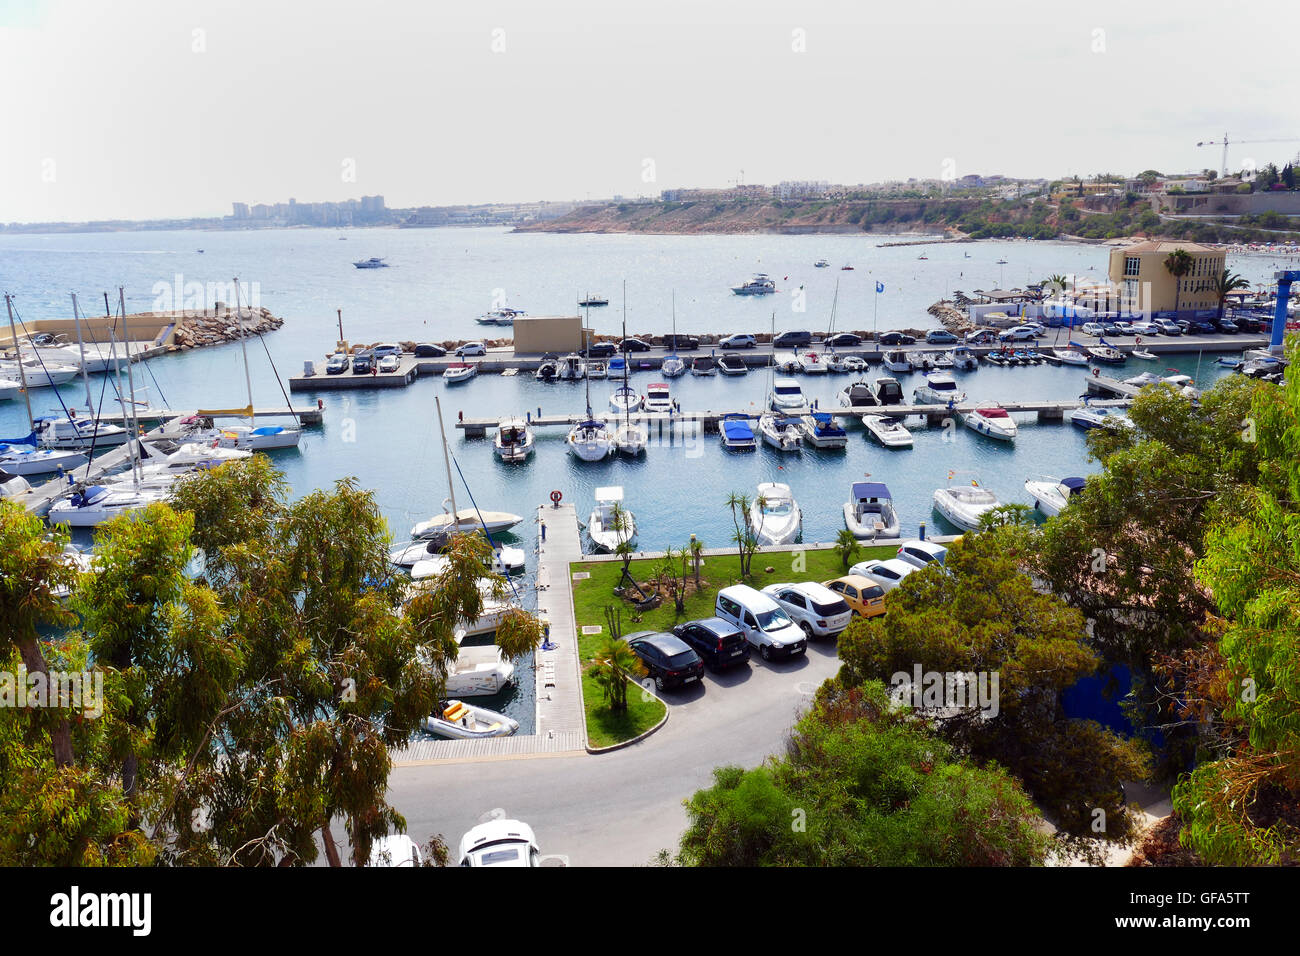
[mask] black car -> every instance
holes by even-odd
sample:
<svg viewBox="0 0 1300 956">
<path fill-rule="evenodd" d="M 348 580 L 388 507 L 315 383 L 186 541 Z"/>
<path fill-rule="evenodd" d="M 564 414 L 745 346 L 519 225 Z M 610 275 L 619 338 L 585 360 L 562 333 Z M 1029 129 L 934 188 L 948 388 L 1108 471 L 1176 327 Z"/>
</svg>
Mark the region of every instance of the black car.
<svg viewBox="0 0 1300 956">
<path fill-rule="evenodd" d="M 596 357 L 609 357 L 614 355 L 618 350 L 618 344 L 611 342 L 605 341 L 592 344 L 589 348 L 589 355 Z"/>
<path fill-rule="evenodd" d="M 1125 334 L 1123 330 L 1118 325 L 1113 322 L 1108 321 L 1102 323 L 1102 334 L 1112 336 L 1121 336 Z"/>
<path fill-rule="evenodd" d="M 1230 319 L 1226 318 L 1221 318 L 1216 321 L 1215 326 L 1217 331 L 1223 334 L 1237 334 L 1240 330 L 1237 324 Z"/>
<path fill-rule="evenodd" d="M 829 347 L 856 347 L 860 346 L 862 342 L 862 338 L 854 333 L 843 332 L 835 335 L 825 340 L 825 345 Z"/>
<path fill-rule="evenodd" d="M 414 355 L 421 358 L 442 357 L 447 354 L 447 349 L 440 345 L 429 343 L 422 343 L 415 346 Z"/>
<path fill-rule="evenodd" d="M 1190 321 L 1190 331 L 1197 334 L 1215 334 L 1218 330 L 1213 322 L 1202 319 L 1195 319 Z"/>
<path fill-rule="evenodd" d="M 651 350 L 651 345 L 637 338 L 626 338 L 620 343 L 619 350 L 625 352 L 647 352 Z"/>
<path fill-rule="evenodd" d="M 772 343 L 774 348 L 797 348 L 811 346 L 812 338 L 811 333 L 806 331 L 786 331 L 776 336 Z"/>
<path fill-rule="evenodd" d="M 632 650 L 643 661 L 658 690 L 689 683 L 699 682 L 704 673 L 704 663 L 698 654 L 681 639 L 671 633 L 643 631 L 627 636 L 627 642 Z"/>
<path fill-rule="evenodd" d="M 372 353 L 365 351 L 354 356 L 352 362 L 352 370 L 354 374 L 369 374 L 374 366 L 375 361 Z"/>
<path fill-rule="evenodd" d="M 1265 323 L 1259 317 L 1249 316 L 1236 317 L 1232 320 L 1238 329 L 1243 332 L 1252 334 L 1256 334 L 1264 330 Z"/>
<path fill-rule="evenodd" d="M 742 631 L 729 622 L 717 617 L 688 622 L 676 626 L 673 633 L 687 644 L 701 656 L 709 668 L 716 671 L 749 661 L 750 647 Z"/>
<path fill-rule="evenodd" d="M 700 342 L 699 337 L 680 334 L 676 335 L 669 335 L 661 336 L 662 345 L 666 349 L 694 350 L 699 348 Z"/>
<path fill-rule="evenodd" d="M 879 344 L 883 346 L 890 346 L 911 345 L 916 344 L 916 340 L 913 336 L 903 333 L 895 331 L 891 331 L 882 334 L 879 338 Z"/>
</svg>

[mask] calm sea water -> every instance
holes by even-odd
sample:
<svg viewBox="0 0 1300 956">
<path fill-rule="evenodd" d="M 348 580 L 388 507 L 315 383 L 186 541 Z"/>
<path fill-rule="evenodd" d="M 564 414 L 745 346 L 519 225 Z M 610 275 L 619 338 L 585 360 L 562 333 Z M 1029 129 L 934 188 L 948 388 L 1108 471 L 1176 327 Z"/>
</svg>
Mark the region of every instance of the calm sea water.
<svg viewBox="0 0 1300 956">
<path fill-rule="evenodd" d="M 828 328 L 837 282 L 836 329 L 935 328 L 924 308 L 953 291 L 1022 285 L 1058 272 L 1102 277 L 1107 261 L 1105 247 L 1043 241 L 877 248 L 877 236 L 625 236 L 516 234 L 500 229 L 387 230 L 133 233 L 0 237 L 0 281 L 24 318 L 67 318 L 73 290 L 89 313 L 122 284 L 130 312 L 154 308 L 164 290 L 188 283 L 252 283 L 257 301 L 287 321 L 263 341 L 285 378 L 330 350 L 337 335 L 335 309 L 342 308 L 345 332 L 351 341 L 476 338 L 486 331 L 473 321 L 498 299 L 536 315 L 573 314 L 579 294 L 604 293 L 612 306 L 590 312 L 598 331 L 618 333 L 626 279 L 628 333 L 662 334 L 672 329 L 674 295 L 678 331 L 699 333 Z M 868 475 L 891 486 L 905 532 L 950 530 L 931 509 L 931 496 L 952 470 L 976 476 L 1002 500 L 1031 503 L 1022 486 L 1031 475 L 1073 476 L 1089 472 L 1083 433 L 1068 424 L 1039 425 L 1026 415 L 1014 446 L 982 438 L 967 430 L 915 427 L 915 448 L 887 452 L 853 425 L 847 450 L 782 456 L 765 447 L 746 455 L 725 452 L 715 436 L 652 446 L 640 459 L 587 464 L 566 453 L 561 429 L 540 430 L 535 454 L 523 465 L 505 465 L 493 455 L 490 439 L 464 440 L 453 428 L 457 415 L 580 412 L 586 401 L 584 385 L 485 375 L 457 387 L 422 379 L 407 389 L 294 394 L 294 403 L 326 402 L 325 424 L 308 432 L 298 449 L 275 456 L 297 494 L 328 486 L 346 475 L 373 489 L 398 541 L 412 525 L 439 511 L 449 489 L 435 422 L 435 397 L 440 397 L 455 461 L 480 507 L 526 515 L 514 540 L 532 556 L 534 509 L 556 488 L 585 515 L 597 486 L 622 485 L 637 520 L 641 547 L 682 546 L 693 532 L 708 546 L 725 546 L 733 529 L 725 497 L 774 479 L 790 484 L 804 511 L 804 542 L 829 542 L 843 525 L 841 509 L 851 483 Z M 239 346 L 229 345 L 150 360 L 137 377 L 152 403 L 175 408 L 239 406 L 246 401 Z M 1072 398 L 1083 392 L 1085 369 L 1042 366 L 957 373 L 972 401 Z M 671 387 L 683 410 L 747 411 L 762 408 L 770 379 L 757 370 L 743 377 L 678 378 Z M 1175 367 L 1206 385 L 1222 373 L 1209 358 L 1190 355 L 1153 363 L 1131 361 L 1113 375 Z M 255 341 L 249 349 L 255 405 L 285 404 L 265 352 Z M 830 375 L 803 379 L 805 393 L 826 408 L 851 377 Z M 773 275 L 781 293 L 746 299 L 728 291 L 757 270 Z M 0 437 L 26 435 L 26 413 L 21 401 L 0 403 Z M 1251 255 L 1228 263 L 1252 280 L 1266 278 L 1277 265 L 1271 257 Z M 525 687 L 505 707 L 532 727 L 531 687 Z M 591 405 L 604 411 L 615 382 L 591 382 Z M 59 410 L 52 389 L 33 392 L 37 414 Z M 391 268 L 357 271 L 352 260 L 384 255 Z M 84 402 L 83 387 L 77 382 L 59 389 L 68 403 Z M 631 381 L 642 390 L 658 373 L 638 372 Z M 921 375 L 902 377 L 909 397 Z M 464 508 L 468 494 L 457 478 L 457 503 Z M 819 257 L 830 259 L 831 269 L 812 268 Z"/>
</svg>

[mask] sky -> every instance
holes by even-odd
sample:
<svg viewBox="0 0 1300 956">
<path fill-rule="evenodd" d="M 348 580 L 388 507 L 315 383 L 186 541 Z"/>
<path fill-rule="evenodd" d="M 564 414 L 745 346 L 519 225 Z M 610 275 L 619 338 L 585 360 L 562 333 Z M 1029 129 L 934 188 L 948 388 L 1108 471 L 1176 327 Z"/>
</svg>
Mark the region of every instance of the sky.
<svg viewBox="0 0 1300 956">
<path fill-rule="evenodd" d="M 1030 177 L 1218 168 L 1222 148 L 1196 148 L 1198 140 L 1231 138 L 1230 165 L 1287 161 L 1300 152 L 1300 71 L 1286 66 L 1300 22 L 1300 3 L 1188 0 L 1181 3 L 927 0 L 888 4 L 818 0 L 676 0 L 508 2 L 504 0 L 299 0 L 0 0 L 0 223 L 229 215 L 232 202 L 323 201 L 383 194 L 389 207 L 657 195 L 660 189 L 803 180 L 856 183 L 974 173 Z"/>
</svg>

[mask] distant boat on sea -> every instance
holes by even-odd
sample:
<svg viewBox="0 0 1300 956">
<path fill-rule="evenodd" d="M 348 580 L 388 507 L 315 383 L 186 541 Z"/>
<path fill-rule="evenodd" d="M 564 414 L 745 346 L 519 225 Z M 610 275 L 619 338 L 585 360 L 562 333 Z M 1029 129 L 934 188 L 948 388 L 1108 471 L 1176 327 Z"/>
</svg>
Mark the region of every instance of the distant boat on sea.
<svg viewBox="0 0 1300 956">
<path fill-rule="evenodd" d="M 753 278 L 741 286 L 731 288 L 734 294 L 741 295 L 762 295 L 776 293 L 775 281 L 763 273 L 757 273 Z"/>
<path fill-rule="evenodd" d="M 381 257 L 371 257 L 371 258 L 354 262 L 354 266 L 359 269 L 372 269 L 388 267 L 388 264 Z"/>
<path fill-rule="evenodd" d="M 610 301 L 605 297 L 597 295 L 588 295 L 579 301 L 579 306 L 584 307 L 592 307 L 607 306 Z"/>
</svg>

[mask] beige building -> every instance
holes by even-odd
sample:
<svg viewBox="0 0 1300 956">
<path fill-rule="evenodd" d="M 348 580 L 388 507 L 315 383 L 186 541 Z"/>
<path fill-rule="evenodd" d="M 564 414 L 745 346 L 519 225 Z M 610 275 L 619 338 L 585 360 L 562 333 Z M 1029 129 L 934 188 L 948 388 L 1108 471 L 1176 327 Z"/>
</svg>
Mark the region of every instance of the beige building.
<svg viewBox="0 0 1300 956">
<path fill-rule="evenodd" d="M 1226 253 L 1198 243 L 1160 240 L 1142 242 L 1113 249 L 1110 254 L 1109 279 L 1120 294 L 1125 310 L 1172 314 L 1177 310 L 1179 317 L 1189 317 L 1196 313 L 1217 313 L 1220 300 L 1214 284 L 1225 268 Z M 1183 249 L 1192 259 L 1190 272 L 1176 280 L 1166 267 L 1167 257 L 1177 249 Z"/>
<path fill-rule="evenodd" d="M 578 316 L 557 317 L 529 317 L 515 318 L 513 325 L 513 341 L 516 354 L 540 354 L 550 352 L 560 354 L 582 351 L 584 347 L 582 319 Z"/>
</svg>

